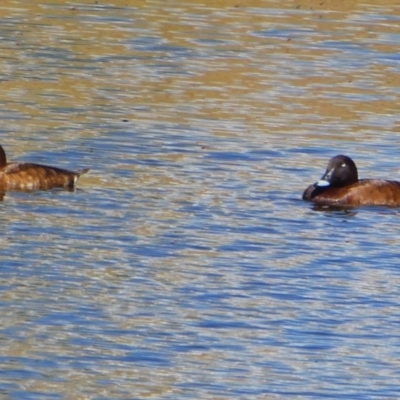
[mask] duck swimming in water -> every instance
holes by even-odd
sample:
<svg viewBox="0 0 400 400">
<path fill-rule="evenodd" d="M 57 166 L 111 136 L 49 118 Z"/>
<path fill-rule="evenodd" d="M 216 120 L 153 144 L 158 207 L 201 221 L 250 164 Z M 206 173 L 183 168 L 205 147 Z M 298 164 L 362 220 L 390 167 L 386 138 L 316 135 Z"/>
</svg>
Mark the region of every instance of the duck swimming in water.
<svg viewBox="0 0 400 400">
<path fill-rule="evenodd" d="M 364 205 L 387 206 L 395 207 L 400 205 L 400 182 L 392 180 L 366 179 L 358 180 L 358 171 L 355 163 L 351 158 L 343 155 L 338 155 L 330 159 L 325 173 L 319 181 L 309 186 L 303 193 L 303 199 L 314 203 L 318 205 L 337 206 L 360 206 Z"/>
<path fill-rule="evenodd" d="M 55 167 L 38 164 L 13 162 L 7 163 L 6 155 L 2 146 L 0 144 L 0 191 L 13 190 L 25 190 L 29 191 L 40 190 L 47 190 L 53 188 L 64 188 L 73 189 L 81 175 L 87 173 L 89 168 L 73 171 L 71 171 Z"/>
</svg>

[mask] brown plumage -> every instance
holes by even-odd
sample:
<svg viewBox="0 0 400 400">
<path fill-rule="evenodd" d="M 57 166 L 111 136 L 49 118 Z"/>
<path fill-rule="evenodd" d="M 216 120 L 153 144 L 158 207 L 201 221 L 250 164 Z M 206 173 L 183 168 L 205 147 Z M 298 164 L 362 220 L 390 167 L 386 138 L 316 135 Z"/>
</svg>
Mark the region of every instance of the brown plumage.
<svg viewBox="0 0 400 400">
<path fill-rule="evenodd" d="M 309 186 L 303 193 L 303 199 L 319 205 L 340 206 L 356 206 L 365 205 L 388 206 L 400 206 L 400 182 L 389 180 L 365 179 L 359 180 L 357 168 L 352 159 L 346 156 L 339 155 L 332 158 L 329 162 L 326 172 L 318 182 Z"/>
<path fill-rule="evenodd" d="M 7 163 L 5 151 L 0 144 L 0 191 L 13 190 L 45 190 L 53 188 L 67 188 L 72 189 L 75 185 L 81 175 L 89 171 L 89 168 L 75 171 L 70 171 L 54 167 L 44 165 L 29 163 L 21 163 L 15 162 Z"/>
</svg>

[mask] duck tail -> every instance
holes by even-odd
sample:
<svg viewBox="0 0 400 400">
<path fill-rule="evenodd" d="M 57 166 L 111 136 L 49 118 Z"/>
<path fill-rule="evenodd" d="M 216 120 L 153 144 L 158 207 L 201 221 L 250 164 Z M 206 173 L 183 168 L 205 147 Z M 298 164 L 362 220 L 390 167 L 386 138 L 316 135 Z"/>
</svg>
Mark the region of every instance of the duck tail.
<svg viewBox="0 0 400 400">
<path fill-rule="evenodd" d="M 91 168 L 85 168 L 83 169 L 82 169 L 75 171 L 75 173 L 78 177 L 82 175 L 87 173 L 90 169 Z"/>
</svg>

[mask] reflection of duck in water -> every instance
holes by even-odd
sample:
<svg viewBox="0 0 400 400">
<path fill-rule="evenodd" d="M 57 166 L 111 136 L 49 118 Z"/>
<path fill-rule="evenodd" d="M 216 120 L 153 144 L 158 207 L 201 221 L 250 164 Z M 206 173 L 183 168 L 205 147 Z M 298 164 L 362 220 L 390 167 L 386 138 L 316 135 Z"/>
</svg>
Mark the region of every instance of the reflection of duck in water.
<svg viewBox="0 0 400 400">
<path fill-rule="evenodd" d="M 54 167 L 30 163 L 21 163 L 15 162 L 7 163 L 5 151 L 0 144 L 0 191 L 15 190 L 25 190 L 29 191 L 38 190 L 45 190 L 53 188 L 64 188 L 73 189 L 81 175 L 89 171 L 89 168 L 74 171 L 70 171 Z"/>
<path fill-rule="evenodd" d="M 309 186 L 303 193 L 303 199 L 313 202 L 318 205 L 339 206 L 354 206 L 365 205 L 388 206 L 400 206 L 400 182 L 389 180 L 364 179 L 359 180 L 357 168 L 353 160 L 347 156 L 339 155 L 332 158 L 329 162 L 326 172 L 318 182 Z"/>
</svg>

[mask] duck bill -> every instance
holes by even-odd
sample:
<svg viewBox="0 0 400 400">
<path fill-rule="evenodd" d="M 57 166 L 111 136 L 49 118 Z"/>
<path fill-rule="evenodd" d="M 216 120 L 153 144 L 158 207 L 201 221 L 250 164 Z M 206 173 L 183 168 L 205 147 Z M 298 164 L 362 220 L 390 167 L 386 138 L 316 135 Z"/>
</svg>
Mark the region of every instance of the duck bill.
<svg viewBox="0 0 400 400">
<path fill-rule="evenodd" d="M 317 187 L 325 187 L 330 186 L 331 182 L 332 172 L 333 174 L 333 169 L 329 170 L 327 170 L 323 176 L 321 178 L 316 184 Z"/>
<path fill-rule="evenodd" d="M 322 180 L 317 181 L 316 186 L 319 187 L 327 187 L 331 184 L 327 181 L 325 180 L 320 179 Z"/>
</svg>

